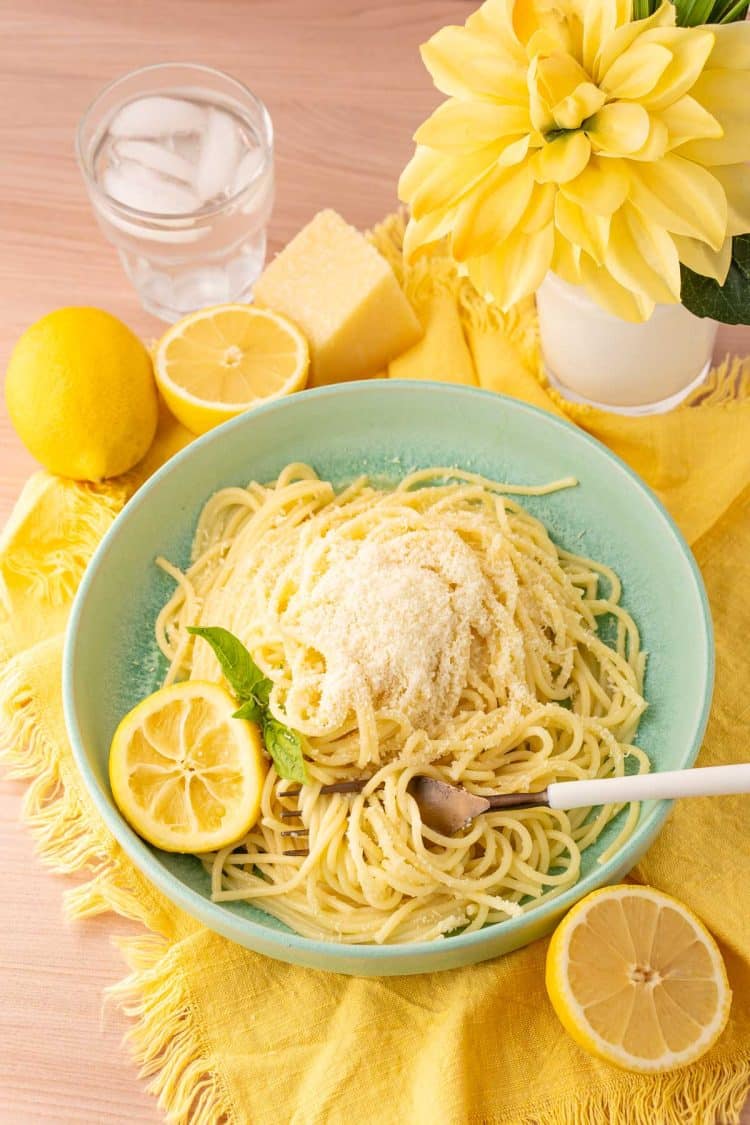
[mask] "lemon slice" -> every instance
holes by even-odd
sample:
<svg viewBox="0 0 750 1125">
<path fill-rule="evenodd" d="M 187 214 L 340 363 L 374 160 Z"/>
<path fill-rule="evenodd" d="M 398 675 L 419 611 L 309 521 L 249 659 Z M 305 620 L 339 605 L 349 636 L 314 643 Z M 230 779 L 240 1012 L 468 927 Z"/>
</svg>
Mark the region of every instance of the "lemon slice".
<svg viewBox="0 0 750 1125">
<path fill-rule="evenodd" d="M 154 360 L 156 380 L 170 410 L 192 432 L 200 434 L 263 401 L 279 397 L 300 389 L 305 385 L 309 366 L 309 353 L 306 339 L 291 322 L 273 311 L 239 303 L 198 310 L 174 324 L 156 345 Z"/>
<path fill-rule="evenodd" d="M 692 1063 L 710 1048 L 726 1026 L 732 996 L 718 945 L 702 924 L 682 903 L 652 888 L 622 884 L 596 891 L 582 899 L 560 923 L 549 946 L 546 967 L 547 991 L 557 1015 L 570 1035 L 589 1052 L 624 1069 L 646 1073 L 662 1072 Z"/>
<path fill-rule="evenodd" d="M 241 840 L 258 818 L 266 767 L 259 731 L 253 724 L 231 717 L 238 704 L 222 687 L 209 682 L 189 681 L 163 688 L 146 698 L 124 717 L 116 731 L 110 748 L 109 771 L 112 792 L 120 811 L 136 832 L 149 842 L 166 851 L 190 853 L 209 852 Z"/>
</svg>

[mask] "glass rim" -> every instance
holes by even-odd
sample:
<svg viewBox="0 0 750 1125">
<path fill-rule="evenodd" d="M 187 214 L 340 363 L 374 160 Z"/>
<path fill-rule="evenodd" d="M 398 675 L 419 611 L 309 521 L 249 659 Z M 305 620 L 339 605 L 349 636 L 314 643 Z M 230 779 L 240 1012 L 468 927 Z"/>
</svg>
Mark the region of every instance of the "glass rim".
<svg viewBox="0 0 750 1125">
<path fill-rule="evenodd" d="M 100 201 L 124 217 L 156 224 L 168 224 L 183 223 L 188 220 L 210 218 L 225 211 L 227 207 L 242 199 L 267 171 L 272 157 L 274 142 L 273 124 L 269 111 L 261 98 L 242 82 L 225 72 L 204 64 L 180 61 L 151 64 L 126 72 L 105 85 L 88 104 L 77 125 L 75 137 L 76 158 L 88 188 L 96 200 Z M 194 211 L 174 213 L 154 212 L 136 208 L 117 200 L 102 189 L 96 179 L 89 154 L 84 151 L 83 134 L 101 100 L 118 86 L 135 77 L 168 68 L 182 69 L 219 77 L 233 86 L 258 109 L 263 126 L 261 141 L 262 161 L 245 186 L 228 198 L 210 207 L 206 206 Z"/>
</svg>

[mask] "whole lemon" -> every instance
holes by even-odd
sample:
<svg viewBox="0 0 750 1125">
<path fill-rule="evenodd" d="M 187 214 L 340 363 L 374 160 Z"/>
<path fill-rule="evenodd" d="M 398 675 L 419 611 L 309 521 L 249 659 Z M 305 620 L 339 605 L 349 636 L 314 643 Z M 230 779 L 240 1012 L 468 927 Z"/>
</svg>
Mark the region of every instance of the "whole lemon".
<svg viewBox="0 0 750 1125">
<path fill-rule="evenodd" d="M 7 369 L 5 389 L 9 415 L 17 433 L 32 455 L 51 472 L 81 480 L 97 481 L 123 473 L 136 464 L 150 448 L 157 426 L 158 400 L 149 351 L 119 319 L 97 308 L 67 307 L 44 316 L 25 331 L 15 346 Z"/>
</svg>

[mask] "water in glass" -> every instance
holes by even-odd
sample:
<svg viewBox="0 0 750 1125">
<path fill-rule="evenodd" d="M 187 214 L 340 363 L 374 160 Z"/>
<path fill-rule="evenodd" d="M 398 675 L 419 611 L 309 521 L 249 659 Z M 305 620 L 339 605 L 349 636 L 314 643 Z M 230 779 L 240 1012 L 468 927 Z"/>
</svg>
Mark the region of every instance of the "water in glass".
<svg viewBox="0 0 750 1125">
<path fill-rule="evenodd" d="M 84 167 L 97 217 L 107 237 L 117 246 L 126 271 L 147 309 L 170 322 L 200 306 L 248 300 L 265 261 L 267 224 L 273 201 L 273 168 L 269 118 L 261 102 L 244 106 L 223 94 L 219 98 L 184 87 L 133 97 L 115 106 L 97 126 Z"/>
</svg>

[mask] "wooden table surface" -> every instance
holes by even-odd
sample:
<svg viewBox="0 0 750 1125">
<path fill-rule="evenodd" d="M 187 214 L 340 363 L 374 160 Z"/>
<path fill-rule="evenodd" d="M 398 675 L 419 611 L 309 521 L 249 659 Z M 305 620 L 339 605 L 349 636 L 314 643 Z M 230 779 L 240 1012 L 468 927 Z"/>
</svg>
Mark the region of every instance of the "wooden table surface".
<svg viewBox="0 0 750 1125">
<path fill-rule="evenodd" d="M 417 45 L 442 24 L 462 21 L 474 5 L 463 0 L 5 0 L 0 7 L 0 363 L 3 370 L 14 341 L 26 326 L 50 309 L 67 304 L 94 304 L 114 312 L 144 337 L 159 333 L 159 323 L 142 312 L 115 256 L 95 225 L 72 150 L 77 119 L 103 84 L 137 66 L 163 61 L 196 61 L 224 69 L 250 85 L 267 103 L 276 128 L 278 196 L 271 224 L 271 250 L 277 249 L 319 209 L 331 205 L 360 227 L 371 225 L 394 206 L 397 175 L 411 151 L 410 135 L 437 99 L 418 58 Z M 101 1013 L 102 989 L 123 976 L 123 963 L 110 938 L 134 928 L 112 917 L 71 925 L 63 920 L 60 895 L 70 882 L 51 875 L 35 861 L 31 838 L 18 822 L 22 786 L 0 779 L 0 848 L 4 870 L 0 935 L 0 1122 L 16 1125 L 43 1123 L 156 1122 L 162 1118 L 119 1042 L 126 1025 L 116 1012 Z M 4 521 L 33 463 L 14 435 L 2 406 L 0 410 L 0 524 Z M 750 349 L 748 332 L 723 329 L 719 348 Z"/>
</svg>

